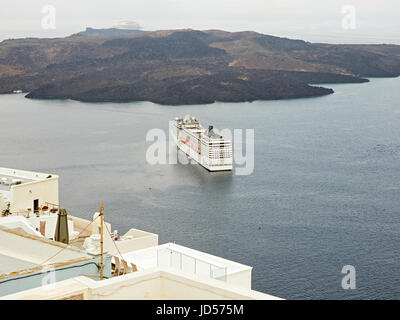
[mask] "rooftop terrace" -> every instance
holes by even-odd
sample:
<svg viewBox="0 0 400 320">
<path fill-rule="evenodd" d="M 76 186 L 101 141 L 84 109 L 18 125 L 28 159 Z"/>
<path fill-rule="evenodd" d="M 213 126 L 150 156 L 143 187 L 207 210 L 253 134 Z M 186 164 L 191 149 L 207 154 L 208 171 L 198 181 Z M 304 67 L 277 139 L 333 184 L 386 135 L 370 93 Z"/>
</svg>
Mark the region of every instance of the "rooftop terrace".
<svg viewBox="0 0 400 320">
<path fill-rule="evenodd" d="M 12 169 L 10 168 L 6 168 L 0 167 L 0 181 L 4 183 L 2 184 L 11 183 L 9 184 L 15 183 L 19 181 L 22 183 L 27 183 L 37 181 L 44 180 L 50 176 L 49 174 L 30 171 Z"/>
<path fill-rule="evenodd" d="M 157 267 L 167 267 L 182 271 L 186 274 L 193 274 L 204 277 L 237 284 L 243 287 L 251 288 L 251 277 L 252 267 L 219 257 L 186 247 L 172 243 L 169 243 L 152 247 L 145 249 L 124 253 L 122 255 L 122 259 L 128 262 L 136 265 L 138 270 L 141 271 Z"/>
</svg>

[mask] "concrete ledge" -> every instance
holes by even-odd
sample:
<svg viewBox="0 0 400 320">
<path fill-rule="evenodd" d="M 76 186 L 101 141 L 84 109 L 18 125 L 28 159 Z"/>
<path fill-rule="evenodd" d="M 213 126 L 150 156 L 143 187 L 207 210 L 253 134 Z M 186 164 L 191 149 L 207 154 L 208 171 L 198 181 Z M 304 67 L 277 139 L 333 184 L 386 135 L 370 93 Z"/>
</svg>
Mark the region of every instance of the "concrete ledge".
<svg viewBox="0 0 400 320">
<path fill-rule="evenodd" d="M 101 281 L 97 281 L 84 277 L 78 277 L 46 286 L 36 288 L 0 298 L 2 300 L 37 299 L 77 299 L 100 300 L 114 300 L 118 299 L 133 300 L 228 300 L 281 300 L 280 298 L 252 290 L 232 286 L 226 283 L 212 279 L 206 279 L 193 275 L 184 275 L 172 269 L 166 268 L 155 268 Z"/>
</svg>

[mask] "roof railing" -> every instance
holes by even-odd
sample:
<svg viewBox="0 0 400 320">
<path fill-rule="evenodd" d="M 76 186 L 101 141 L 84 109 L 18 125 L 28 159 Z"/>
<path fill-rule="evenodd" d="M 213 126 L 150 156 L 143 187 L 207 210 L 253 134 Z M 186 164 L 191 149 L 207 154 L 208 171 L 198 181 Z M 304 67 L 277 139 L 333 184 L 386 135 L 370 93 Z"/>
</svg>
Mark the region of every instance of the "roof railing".
<svg viewBox="0 0 400 320">
<path fill-rule="evenodd" d="M 218 266 L 203 259 L 195 257 L 189 255 L 173 249 L 169 247 L 167 248 L 161 248 L 157 250 L 157 266 L 167 266 L 176 268 L 185 272 L 191 273 L 199 275 L 208 276 L 214 279 L 223 281 L 227 281 L 227 267 Z M 162 254 L 166 252 L 170 254 L 167 257 Z"/>
</svg>

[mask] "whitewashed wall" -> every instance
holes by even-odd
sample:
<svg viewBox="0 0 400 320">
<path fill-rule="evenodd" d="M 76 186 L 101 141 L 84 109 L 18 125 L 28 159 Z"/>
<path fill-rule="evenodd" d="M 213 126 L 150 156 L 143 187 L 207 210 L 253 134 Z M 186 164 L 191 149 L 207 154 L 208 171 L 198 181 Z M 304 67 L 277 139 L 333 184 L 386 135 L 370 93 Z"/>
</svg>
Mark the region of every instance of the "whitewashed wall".
<svg viewBox="0 0 400 320">
<path fill-rule="evenodd" d="M 44 206 L 48 202 L 58 205 L 59 203 L 58 176 L 54 176 L 48 179 L 17 185 L 11 186 L 11 212 L 17 212 L 21 210 L 26 210 L 31 207 L 33 213 L 33 203 L 35 199 L 39 199 L 39 206 Z"/>
</svg>

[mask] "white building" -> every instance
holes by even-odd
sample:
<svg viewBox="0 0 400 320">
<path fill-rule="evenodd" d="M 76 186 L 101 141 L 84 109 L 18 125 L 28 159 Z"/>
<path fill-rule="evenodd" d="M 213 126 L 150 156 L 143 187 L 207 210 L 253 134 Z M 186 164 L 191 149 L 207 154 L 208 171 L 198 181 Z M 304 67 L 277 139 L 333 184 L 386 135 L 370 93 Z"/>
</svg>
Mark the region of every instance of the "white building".
<svg viewBox="0 0 400 320">
<path fill-rule="evenodd" d="M 3 210 L 7 208 L 7 204 L 9 204 L 11 213 L 15 215 L 26 215 L 28 212 L 33 214 L 42 208 L 45 207 L 51 208 L 59 205 L 58 176 L 53 174 L 41 173 L 0 167 L 0 215 Z"/>
<path fill-rule="evenodd" d="M 278 298 L 251 290 L 252 274 L 252 267 L 179 245 L 172 243 L 158 245 L 158 235 L 132 228 L 122 236 L 116 236 L 108 222 L 103 222 L 103 251 L 106 267 L 105 274 L 108 279 L 95 281 L 89 277 L 98 277 L 100 250 L 100 223 L 99 213 L 95 213 L 92 220 L 68 215 L 69 245 L 53 241 L 59 207 L 58 188 L 58 176 L 54 175 L 4 168 L 0 168 L 0 214 L 5 213 L 0 218 L 0 293 L 1 299 L 211 299 L 278 299 Z M 43 285 L 43 279 L 47 277 L 47 268 L 53 269 L 57 275 L 50 286 Z M 105 212 L 106 217 L 111 213 Z"/>
</svg>

